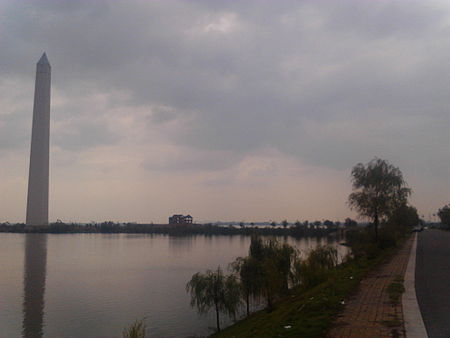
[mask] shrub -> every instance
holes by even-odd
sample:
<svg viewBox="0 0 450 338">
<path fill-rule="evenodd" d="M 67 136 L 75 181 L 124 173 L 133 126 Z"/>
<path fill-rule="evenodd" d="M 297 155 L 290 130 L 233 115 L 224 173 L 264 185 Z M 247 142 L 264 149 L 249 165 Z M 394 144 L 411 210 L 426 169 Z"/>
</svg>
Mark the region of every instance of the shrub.
<svg viewBox="0 0 450 338">
<path fill-rule="evenodd" d="M 293 272 L 295 281 L 304 287 L 307 288 L 313 287 L 328 279 L 332 271 L 338 264 L 338 260 L 337 249 L 328 246 L 326 247 L 319 247 L 311 251 L 305 260 L 297 259 L 294 265 Z"/>
<path fill-rule="evenodd" d="M 374 239 L 375 239 L 373 232 L 368 227 L 363 229 L 357 229 L 351 230 L 346 233 L 346 239 L 347 245 L 351 248 L 352 254 L 354 258 L 362 258 L 373 259 L 379 254 L 380 250 Z"/>
<path fill-rule="evenodd" d="M 141 319 L 143 320 L 137 320 L 132 324 L 128 327 L 123 330 L 123 338 L 145 338 L 146 336 L 146 326 L 145 319 Z"/>
</svg>

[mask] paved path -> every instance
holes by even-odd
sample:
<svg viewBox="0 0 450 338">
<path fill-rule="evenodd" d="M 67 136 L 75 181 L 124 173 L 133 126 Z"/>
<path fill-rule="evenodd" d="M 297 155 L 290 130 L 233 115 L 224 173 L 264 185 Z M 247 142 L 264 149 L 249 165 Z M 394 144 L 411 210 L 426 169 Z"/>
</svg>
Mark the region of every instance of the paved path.
<svg viewBox="0 0 450 338">
<path fill-rule="evenodd" d="M 417 250 L 416 271 L 416 295 L 429 338 L 450 338 L 450 232 L 437 230 L 425 230 L 419 234 Z"/>
<path fill-rule="evenodd" d="M 390 302 L 387 290 L 388 285 L 394 281 L 397 276 L 404 276 L 407 265 L 412 244 L 412 236 L 393 258 L 387 263 L 382 264 L 379 268 L 369 274 L 361 283 L 358 292 L 348 300 L 343 312 L 339 317 L 335 324 L 336 326 L 328 333 L 328 337 L 337 338 L 351 338 L 398 337 L 405 337 L 403 323 L 403 317 L 401 304 L 394 305 Z"/>
</svg>

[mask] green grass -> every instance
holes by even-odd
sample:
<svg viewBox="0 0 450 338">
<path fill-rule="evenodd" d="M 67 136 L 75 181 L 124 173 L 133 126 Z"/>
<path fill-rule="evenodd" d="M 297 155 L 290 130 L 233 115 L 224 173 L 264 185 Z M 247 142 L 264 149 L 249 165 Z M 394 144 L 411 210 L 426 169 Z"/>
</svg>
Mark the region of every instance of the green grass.
<svg viewBox="0 0 450 338">
<path fill-rule="evenodd" d="M 253 314 L 243 320 L 213 336 L 214 337 L 317 337 L 325 333 L 332 323 L 335 316 L 343 306 L 342 301 L 351 291 L 355 290 L 361 279 L 366 273 L 370 264 L 366 262 L 365 264 L 357 264 L 353 262 L 337 269 L 327 281 L 309 290 L 303 290 L 299 288 L 292 290 L 292 295 L 282 300 L 276 304 L 275 310 L 269 313 L 263 310 Z"/>
<path fill-rule="evenodd" d="M 405 292 L 405 289 L 403 283 L 403 278 L 400 276 L 396 276 L 396 277 L 392 283 L 390 283 L 387 289 L 391 303 L 395 305 L 399 304 L 401 295 Z"/>
<path fill-rule="evenodd" d="M 325 335 L 332 325 L 337 315 L 343 308 L 343 302 L 351 293 L 356 291 L 360 281 L 371 269 L 390 258 L 395 250 L 391 249 L 385 251 L 375 259 L 369 260 L 365 259 L 350 261 L 336 268 L 332 273 L 328 280 L 309 290 L 298 288 L 291 290 L 291 295 L 279 301 L 272 312 L 261 310 L 249 316 L 220 332 L 213 335 L 213 337 L 320 337 Z"/>
</svg>

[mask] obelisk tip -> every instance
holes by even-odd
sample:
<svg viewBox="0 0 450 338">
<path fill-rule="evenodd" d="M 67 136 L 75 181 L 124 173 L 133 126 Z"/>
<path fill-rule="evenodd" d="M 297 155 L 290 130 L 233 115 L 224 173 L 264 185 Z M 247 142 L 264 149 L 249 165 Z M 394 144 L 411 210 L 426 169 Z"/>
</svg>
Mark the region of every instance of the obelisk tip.
<svg viewBox="0 0 450 338">
<path fill-rule="evenodd" d="M 49 65 L 50 65 L 45 52 L 44 52 L 40 59 L 39 58 L 38 64 Z"/>
</svg>

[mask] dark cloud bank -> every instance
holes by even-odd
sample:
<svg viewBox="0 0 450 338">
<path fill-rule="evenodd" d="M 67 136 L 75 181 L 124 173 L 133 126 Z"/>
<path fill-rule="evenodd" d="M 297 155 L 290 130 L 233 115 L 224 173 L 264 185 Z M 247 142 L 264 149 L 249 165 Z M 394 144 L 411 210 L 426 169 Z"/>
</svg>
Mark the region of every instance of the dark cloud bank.
<svg viewBox="0 0 450 338">
<path fill-rule="evenodd" d="M 152 115 L 147 133 L 178 120 L 184 122 L 168 139 L 173 143 L 205 153 L 229 152 L 238 158 L 266 148 L 274 148 L 305 163 L 337 169 L 347 169 L 357 162 L 365 162 L 376 156 L 387 158 L 399 166 L 405 165 L 425 170 L 433 163 L 430 175 L 446 178 L 448 173 L 448 116 L 449 70 L 448 55 L 450 6 L 444 1 L 167 1 L 152 2 L 71 1 L 2 1 L 1 5 L 0 72 L 3 79 L 13 79 L 27 83 L 33 81 L 34 64 L 42 51 L 46 49 L 53 67 L 53 86 L 58 93 L 74 101 L 54 108 L 53 116 L 67 126 L 55 135 L 54 140 L 61 148 L 73 151 L 118 142 L 123 135 L 108 128 L 107 115 L 91 106 L 82 112 L 75 102 L 97 92 L 127 92 L 127 99 L 116 103 L 111 97 L 110 106 L 129 108 L 147 106 Z M 30 132 L 22 111 L 3 111 L 0 116 L 1 148 L 16 147 Z M 182 169 L 206 162 L 203 158 L 197 161 L 175 161 Z M 217 161 L 213 156 L 210 161 L 227 166 L 229 161 Z M 218 165 L 206 165 L 206 169 L 216 170 Z M 17 130 L 13 135 L 6 134 L 12 129 Z"/>
</svg>

